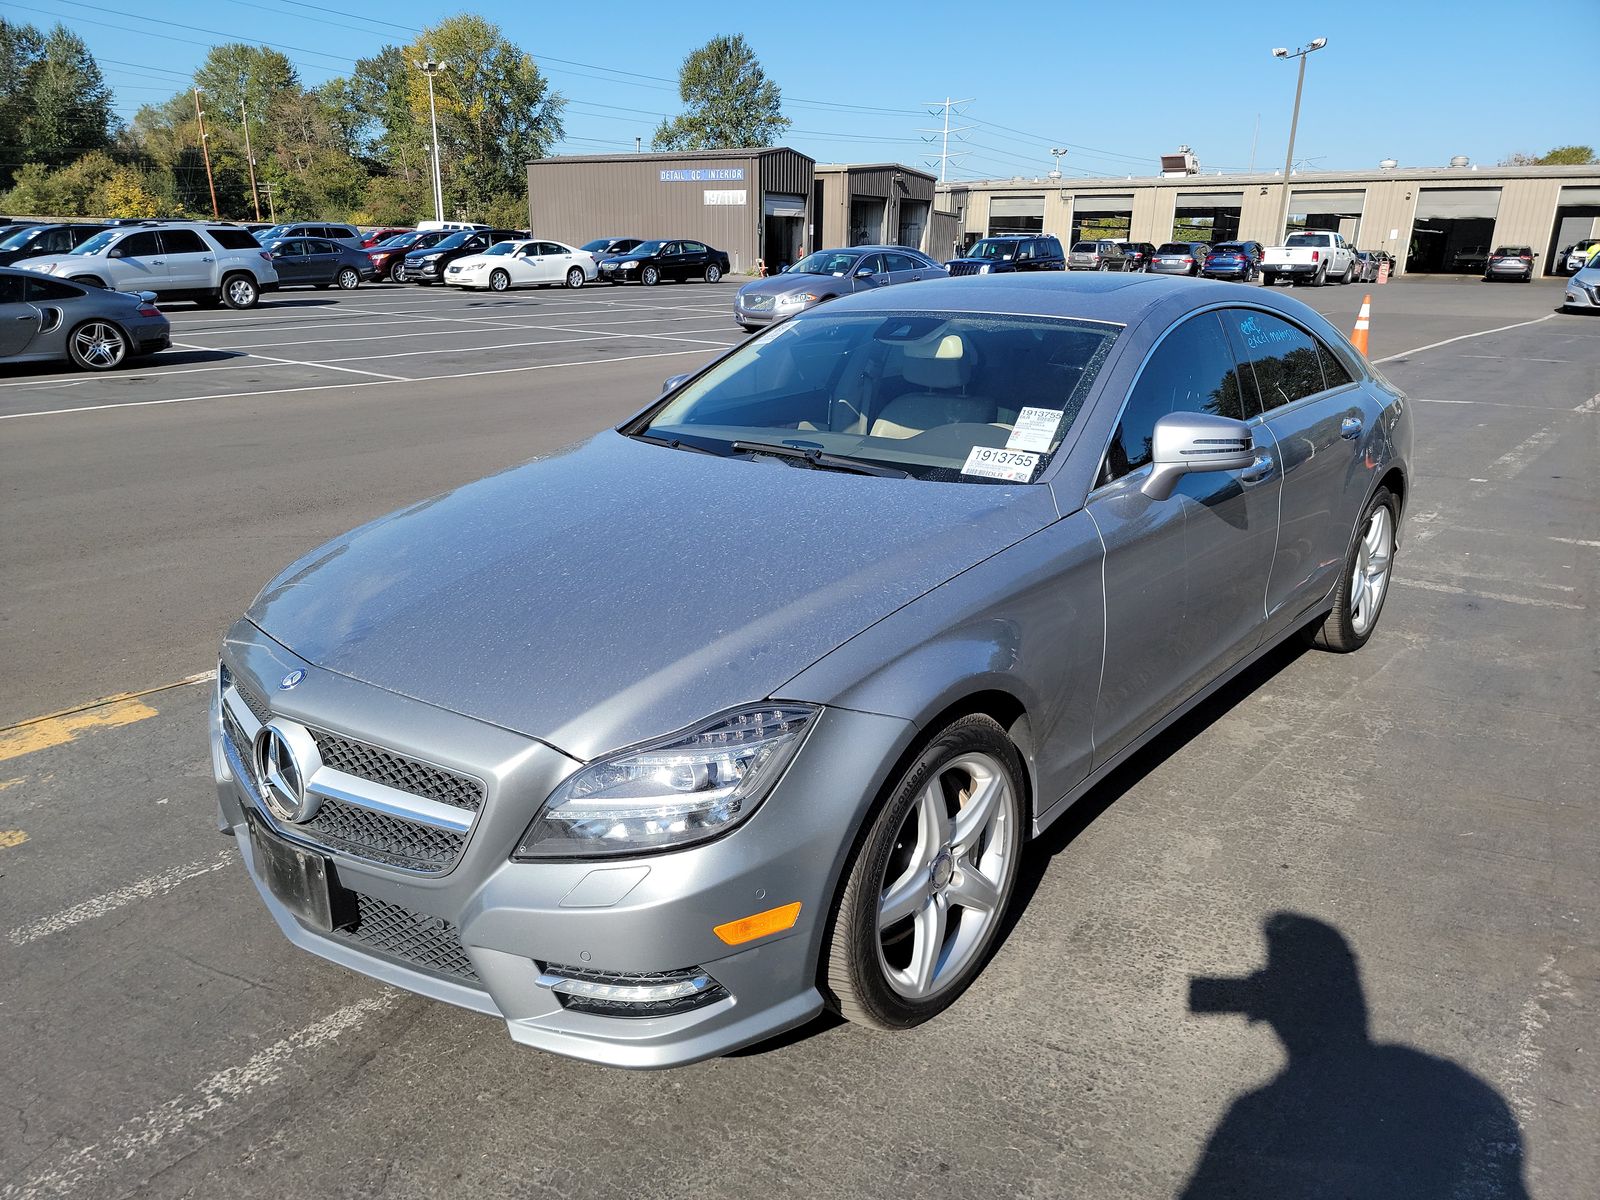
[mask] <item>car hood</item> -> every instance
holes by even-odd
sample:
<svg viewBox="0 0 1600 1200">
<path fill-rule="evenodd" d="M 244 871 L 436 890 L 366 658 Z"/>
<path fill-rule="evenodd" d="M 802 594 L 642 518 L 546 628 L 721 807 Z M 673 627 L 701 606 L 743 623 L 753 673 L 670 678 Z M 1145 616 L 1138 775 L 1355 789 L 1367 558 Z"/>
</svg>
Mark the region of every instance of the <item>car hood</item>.
<svg viewBox="0 0 1600 1200">
<path fill-rule="evenodd" d="M 266 634 L 316 666 L 534 737 L 582 759 L 671 732 L 725 709 L 774 696 L 785 682 L 880 618 L 1056 519 L 1049 488 L 898 480 L 821 471 L 768 459 L 730 459 L 645 444 L 609 430 L 578 448 L 489 477 L 372 522 L 308 554 L 269 583 L 246 614 Z"/>
<path fill-rule="evenodd" d="M 611 263 L 615 264 L 630 261 L 640 262 L 651 261 L 657 257 L 657 253 L 641 254 L 631 252 L 618 255 L 606 255 L 599 258 L 600 263 Z"/>
<path fill-rule="evenodd" d="M 818 290 L 851 291 L 851 280 L 844 276 L 812 274 L 784 273 L 747 283 L 739 289 L 739 294 L 746 296 L 758 295 L 777 296 Z"/>
<path fill-rule="evenodd" d="M 1010 267 L 1016 262 L 1014 258 L 1003 258 L 999 259 L 966 257 L 951 259 L 946 266 L 956 264 L 989 265 L 993 267 Z"/>
<path fill-rule="evenodd" d="M 99 274 L 104 266 L 105 260 L 96 256 L 70 255 L 39 256 L 20 260 L 14 264 L 17 269 L 24 269 L 50 273 L 56 273 L 53 269 L 59 264 L 67 264 L 78 269 L 70 273 L 87 274 Z M 59 272 L 64 276 L 69 272 Z"/>
</svg>

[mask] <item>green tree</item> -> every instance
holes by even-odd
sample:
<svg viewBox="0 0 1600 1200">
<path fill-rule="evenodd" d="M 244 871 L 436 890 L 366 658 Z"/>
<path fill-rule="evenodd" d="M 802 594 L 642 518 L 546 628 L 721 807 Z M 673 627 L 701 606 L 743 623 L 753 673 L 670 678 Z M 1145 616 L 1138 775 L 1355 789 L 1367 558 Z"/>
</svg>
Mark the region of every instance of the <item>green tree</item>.
<svg viewBox="0 0 1600 1200">
<path fill-rule="evenodd" d="M 652 139 L 654 150 L 665 151 L 770 146 L 792 123 L 781 114 L 781 90 L 767 77 L 743 35 L 717 36 L 685 58 L 679 73 L 679 94 L 688 111 L 659 125 Z"/>
<path fill-rule="evenodd" d="M 25 84 L 29 111 L 23 119 L 22 138 L 28 160 L 63 166 L 87 152 L 110 146 L 115 132 L 111 91 L 83 40 L 59 24 L 45 37 L 39 56 L 26 73 Z"/>
<path fill-rule="evenodd" d="M 1598 161 L 1592 147 L 1585 145 L 1570 145 L 1553 148 L 1536 161 L 1541 165 L 1587 165 L 1594 164 Z"/>
<path fill-rule="evenodd" d="M 281 96 L 302 91 L 298 75 L 292 63 L 278 51 L 265 47 L 233 43 L 214 47 L 194 75 L 194 84 L 202 90 L 202 98 L 208 121 L 215 125 L 241 125 L 241 112 L 248 111 L 254 139 L 255 128 L 266 124 L 271 109 Z"/>
</svg>

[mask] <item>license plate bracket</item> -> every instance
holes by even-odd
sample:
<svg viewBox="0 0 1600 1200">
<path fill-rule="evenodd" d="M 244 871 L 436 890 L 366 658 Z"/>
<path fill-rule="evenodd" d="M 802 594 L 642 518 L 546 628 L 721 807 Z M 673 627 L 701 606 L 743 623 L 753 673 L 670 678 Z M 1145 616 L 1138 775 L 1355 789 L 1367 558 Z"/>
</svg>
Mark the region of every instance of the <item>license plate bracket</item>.
<svg viewBox="0 0 1600 1200">
<path fill-rule="evenodd" d="M 276 899 L 300 921 L 319 932 L 326 933 L 355 926 L 358 918 L 355 894 L 339 884 L 334 864 L 327 857 L 297 846 L 273 833 L 255 813 L 247 813 L 252 852 L 257 869 Z"/>
</svg>

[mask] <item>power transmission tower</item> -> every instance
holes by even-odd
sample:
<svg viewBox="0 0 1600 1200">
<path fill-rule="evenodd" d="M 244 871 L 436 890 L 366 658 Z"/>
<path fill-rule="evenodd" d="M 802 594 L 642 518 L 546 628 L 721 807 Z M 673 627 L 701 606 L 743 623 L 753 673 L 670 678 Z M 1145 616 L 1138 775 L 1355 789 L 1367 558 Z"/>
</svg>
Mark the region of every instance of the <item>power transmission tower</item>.
<svg viewBox="0 0 1600 1200">
<path fill-rule="evenodd" d="M 933 129 L 919 128 L 918 133 L 941 135 L 941 151 L 937 158 L 939 169 L 939 180 L 942 184 L 947 181 L 947 166 L 951 159 L 961 157 L 962 151 L 952 155 L 949 150 L 950 138 L 952 134 L 959 135 L 974 127 L 968 126 L 952 128 L 950 123 L 952 110 L 960 105 L 973 102 L 973 98 L 954 100 L 947 97 L 943 102 L 927 102 L 931 117 L 938 117 L 942 108 L 943 119 L 942 127 Z M 932 138 L 923 138 L 924 141 L 932 141 Z"/>
</svg>

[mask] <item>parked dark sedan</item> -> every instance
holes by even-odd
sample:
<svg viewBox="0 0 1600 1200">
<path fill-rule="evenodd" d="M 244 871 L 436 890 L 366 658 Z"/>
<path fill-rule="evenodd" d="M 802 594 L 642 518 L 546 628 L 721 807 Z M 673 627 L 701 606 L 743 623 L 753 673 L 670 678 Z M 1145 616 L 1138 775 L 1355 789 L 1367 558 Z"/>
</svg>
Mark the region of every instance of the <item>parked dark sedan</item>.
<svg viewBox="0 0 1600 1200">
<path fill-rule="evenodd" d="M 1066 269 L 1066 260 L 1059 240 L 1052 236 L 1019 236 L 1006 235 L 985 238 L 974 245 L 967 253 L 946 263 L 951 276 L 1038 271 L 1061 271 Z"/>
<path fill-rule="evenodd" d="M 430 285 L 441 281 L 449 264 L 462 257 L 478 254 L 501 242 L 528 238 L 527 231 L 503 229 L 472 229 L 453 232 L 432 246 L 408 251 L 404 260 L 404 281 Z"/>
<path fill-rule="evenodd" d="M 1125 256 L 1124 271 L 1141 272 L 1148 270 L 1149 265 L 1156 252 L 1156 246 L 1151 243 L 1136 243 L 1131 242 L 1122 244 Z"/>
<path fill-rule="evenodd" d="M 599 264 L 599 280 L 615 284 L 637 280 L 641 284 L 652 286 L 664 280 L 684 281 L 702 278 L 708 283 L 717 283 L 731 268 L 726 254 L 697 241 L 687 240 L 652 240 L 642 243 L 626 254 L 602 259 Z"/>
<path fill-rule="evenodd" d="M 405 257 L 410 251 L 426 249 L 435 245 L 450 235 L 450 231 L 438 230 L 403 232 L 371 248 L 367 252 L 378 278 L 386 278 L 395 283 L 405 282 Z"/>
<path fill-rule="evenodd" d="M 322 288 L 334 286 L 347 290 L 357 288 L 361 282 L 374 280 L 377 276 L 370 256 L 364 251 L 325 239 L 311 238 L 289 238 L 268 243 L 267 248 L 277 273 L 280 287 L 311 286 Z"/>
<path fill-rule="evenodd" d="M 1170 242 L 1160 246 L 1148 269 L 1154 273 L 1176 275 L 1198 276 L 1211 248 L 1209 244 L 1201 242 L 1189 243 Z"/>
<path fill-rule="evenodd" d="M 109 227 L 102 223 L 61 223 L 20 227 L 0 240 L 0 266 L 9 266 L 20 260 L 45 255 L 68 254 L 97 233 Z"/>
<path fill-rule="evenodd" d="M 1264 250 L 1258 241 L 1231 241 L 1215 245 L 1205 257 L 1198 273 L 1211 278 L 1228 278 L 1249 282 L 1258 277 Z"/>
<path fill-rule="evenodd" d="M 601 237 L 585 243 L 579 248 L 595 257 L 597 261 L 610 257 L 619 256 L 629 253 L 642 244 L 644 239 L 628 237 Z"/>
</svg>

